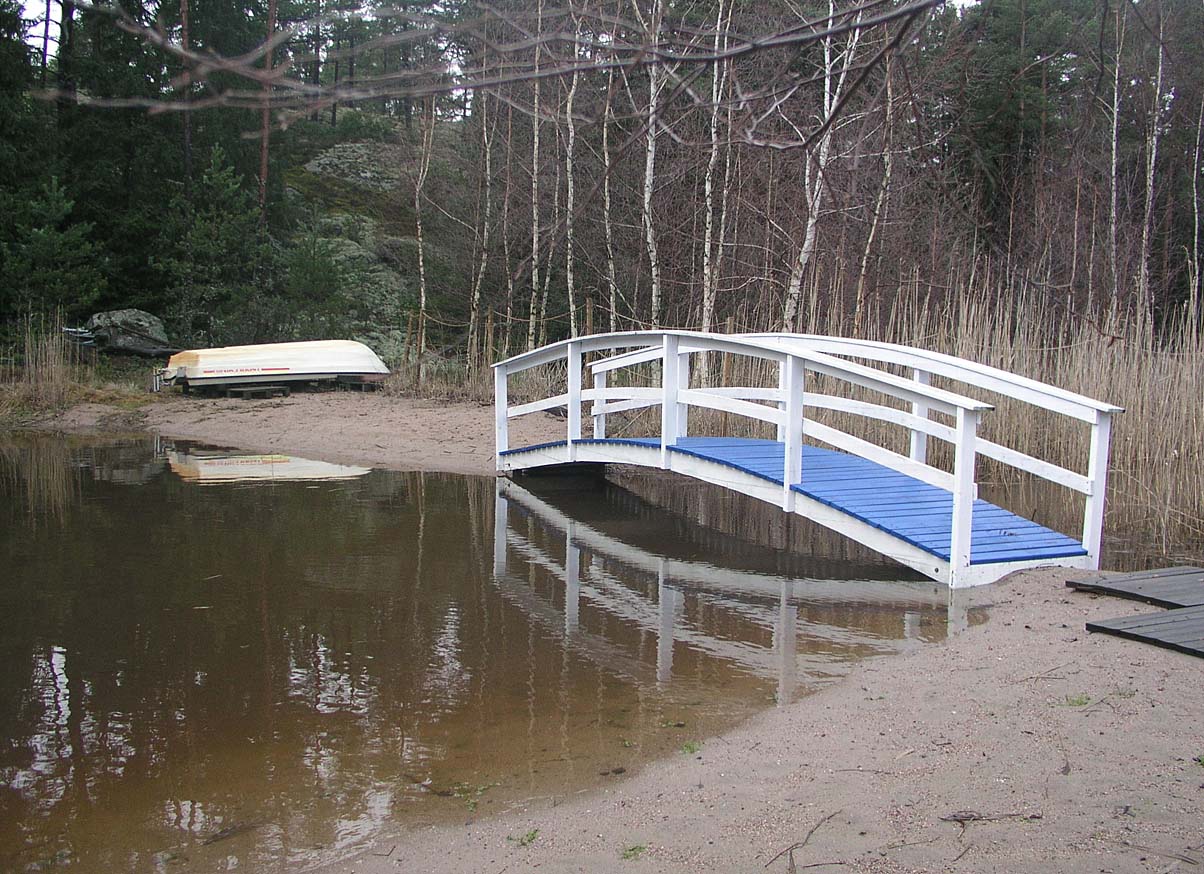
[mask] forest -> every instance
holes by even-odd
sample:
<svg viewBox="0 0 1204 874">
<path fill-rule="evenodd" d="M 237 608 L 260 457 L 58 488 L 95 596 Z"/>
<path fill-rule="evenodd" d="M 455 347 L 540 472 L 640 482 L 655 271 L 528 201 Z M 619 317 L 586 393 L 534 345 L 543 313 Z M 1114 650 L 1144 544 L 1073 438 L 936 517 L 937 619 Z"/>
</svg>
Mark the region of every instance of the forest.
<svg viewBox="0 0 1204 874">
<path fill-rule="evenodd" d="M 590 330 L 659 325 L 881 332 L 894 320 L 1005 300 L 1009 311 L 1119 335 L 1130 324 L 1150 339 L 1199 324 L 1204 4 L 1162 0 L 1102 4 L 1080 0 L 994 0 L 970 5 L 876 2 L 855 5 L 657 1 L 575 6 L 453 4 L 175 0 L 105 4 L 0 2 L 0 320 L 12 326 L 28 315 L 60 311 L 69 322 L 101 309 L 140 307 L 160 316 L 182 346 L 357 334 L 396 360 L 403 352 L 479 356 Z"/>
<path fill-rule="evenodd" d="M 725 331 L 788 330 L 894 341 L 961 355 L 1125 406 L 1113 444 L 1113 522 L 1160 531 L 1165 545 L 1204 535 L 1198 461 L 1204 438 L 1204 346 L 1200 335 L 1204 118 L 1204 3 L 1175 0 L 992 0 L 952 5 L 929 0 L 829 3 L 637 0 L 613 3 L 380 3 L 357 0 L 120 0 L 114 3 L 0 0 L 0 339 L 11 373 L 20 373 L 32 324 L 79 324 L 94 312 L 135 306 L 161 318 L 178 347 L 345 337 L 369 343 L 395 370 L 402 390 L 488 398 L 488 363 L 535 345 L 582 333 L 662 326 Z M 1037 417 L 997 419 L 1028 452 L 1074 465 L 1080 436 Z M 703 363 L 696 380 L 724 379 Z"/>
</svg>

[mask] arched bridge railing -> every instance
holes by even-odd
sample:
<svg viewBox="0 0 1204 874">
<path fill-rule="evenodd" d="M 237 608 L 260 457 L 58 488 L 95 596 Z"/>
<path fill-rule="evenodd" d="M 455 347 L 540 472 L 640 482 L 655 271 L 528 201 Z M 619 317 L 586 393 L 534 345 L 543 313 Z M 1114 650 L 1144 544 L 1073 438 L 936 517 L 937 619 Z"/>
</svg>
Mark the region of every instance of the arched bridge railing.
<svg viewBox="0 0 1204 874">
<path fill-rule="evenodd" d="M 576 462 L 579 443 L 606 438 L 608 414 L 655 406 L 661 408 L 660 466 L 670 468 L 670 448 L 688 435 L 688 408 L 710 409 L 774 425 L 782 451 L 782 509 L 794 512 L 802 471 L 804 438 L 860 457 L 952 494 L 948 557 L 951 584 L 970 565 L 977 456 L 983 455 L 1085 495 L 1082 535 L 1085 567 L 1098 567 L 1103 517 L 1111 418 L 1121 408 L 975 362 L 898 344 L 798 334 L 714 334 L 671 329 L 592 335 L 564 341 L 512 357 L 495 365 L 496 443 L 499 470 L 510 469 L 508 430 L 509 419 L 555 408 L 566 408 L 565 461 Z M 979 437 L 979 423 L 994 406 L 961 393 L 931 386 L 932 376 L 1003 395 L 1089 424 L 1085 472 L 1074 471 Z M 778 387 L 728 386 L 691 386 L 691 359 L 709 352 L 728 353 L 766 362 L 778 369 Z M 909 452 L 905 455 L 808 417 L 807 409 L 833 410 L 900 426 L 909 432 Z M 509 404 L 509 378 L 534 367 L 561 361 L 566 363 L 565 391 L 527 403 Z M 905 408 L 806 390 L 810 374 L 818 374 L 904 402 Z M 659 360 L 659 386 L 611 385 L 612 373 Z M 949 442 L 955 454 L 951 472 L 928 463 L 929 438 Z M 591 403 L 592 437 L 583 436 L 582 403 Z M 874 365 L 895 365 L 911 370 L 910 379 Z M 592 387 L 585 387 L 585 370 L 590 371 Z M 931 418 L 933 413 L 946 415 L 948 423 Z"/>
</svg>

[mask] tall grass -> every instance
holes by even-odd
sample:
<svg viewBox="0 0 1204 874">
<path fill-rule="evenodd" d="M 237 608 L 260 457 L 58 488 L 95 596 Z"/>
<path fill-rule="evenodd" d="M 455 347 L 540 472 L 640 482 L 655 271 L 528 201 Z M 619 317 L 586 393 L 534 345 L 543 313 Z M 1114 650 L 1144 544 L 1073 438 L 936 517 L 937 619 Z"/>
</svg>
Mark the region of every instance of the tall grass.
<svg viewBox="0 0 1204 874">
<path fill-rule="evenodd" d="M 89 401 L 131 408 L 140 406 L 155 397 L 147 393 L 152 365 L 145 360 L 115 356 L 97 358 L 95 349 L 79 347 L 63 333 L 61 318 L 53 317 L 45 319 L 27 319 L 15 341 L 7 349 L 0 347 L 5 359 L 0 368 L 0 427 L 19 425 L 43 414 L 58 411 L 80 402 Z"/>
<path fill-rule="evenodd" d="M 63 332 L 61 319 L 57 316 L 49 319 L 27 319 L 20 342 L 20 359 L 0 383 L 0 420 L 10 420 L 26 413 L 62 409 L 76 396 L 80 383 L 90 376 L 91 366 L 82 361 L 77 347 L 67 339 Z"/>
</svg>

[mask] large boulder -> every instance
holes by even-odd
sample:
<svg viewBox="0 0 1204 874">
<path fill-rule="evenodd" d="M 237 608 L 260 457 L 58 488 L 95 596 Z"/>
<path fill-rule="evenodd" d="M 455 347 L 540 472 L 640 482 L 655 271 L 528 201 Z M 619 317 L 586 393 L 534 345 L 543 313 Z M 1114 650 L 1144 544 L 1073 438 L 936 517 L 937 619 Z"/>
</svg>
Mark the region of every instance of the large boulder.
<svg viewBox="0 0 1204 874">
<path fill-rule="evenodd" d="M 388 192 L 400 188 L 402 181 L 402 169 L 405 165 L 405 157 L 400 145 L 368 142 L 364 143 L 340 143 L 321 153 L 306 164 L 304 169 L 312 174 L 329 177 L 354 186 L 381 192 Z"/>
<path fill-rule="evenodd" d="M 96 347 L 106 351 L 156 357 L 171 354 L 180 350 L 171 345 L 162 321 L 150 313 L 137 309 L 124 309 L 93 314 L 86 324 L 86 330 L 92 334 Z"/>
</svg>

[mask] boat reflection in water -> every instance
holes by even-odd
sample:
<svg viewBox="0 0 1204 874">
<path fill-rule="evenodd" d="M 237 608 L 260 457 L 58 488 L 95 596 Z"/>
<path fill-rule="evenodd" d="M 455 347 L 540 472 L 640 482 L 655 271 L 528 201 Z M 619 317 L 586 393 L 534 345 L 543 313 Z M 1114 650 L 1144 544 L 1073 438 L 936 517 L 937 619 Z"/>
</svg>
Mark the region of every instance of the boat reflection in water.
<svg viewBox="0 0 1204 874">
<path fill-rule="evenodd" d="M 786 704 L 803 691 L 840 676 L 857 659 L 897 652 L 965 625 L 969 619 L 964 599 L 952 600 L 950 589 L 922 579 L 898 580 L 911 572 L 892 564 L 859 564 L 767 549 L 726 536 L 706 537 L 706 531 L 686 523 L 706 545 L 692 548 L 689 537 L 668 538 L 639 522 L 638 507 L 648 507 L 616 487 L 574 478 L 498 479 L 494 520 L 494 582 L 506 599 L 562 638 L 565 646 L 635 680 L 664 686 L 673 680 L 675 660 L 687 656 L 718 661 L 752 677 L 776 682 L 776 703 Z M 655 639 L 654 665 L 615 642 L 615 629 L 621 625 Z M 715 564 L 717 540 L 728 548 Z M 557 581 L 560 591 L 540 584 L 542 578 Z M 814 576 L 816 570 L 841 576 Z"/>
<path fill-rule="evenodd" d="M 237 482 L 283 481 L 317 481 L 354 479 L 369 474 L 370 468 L 341 465 L 284 454 L 248 454 L 186 447 L 182 449 L 168 449 L 166 455 L 171 471 L 184 480 L 202 485 Z"/>
</svg>

